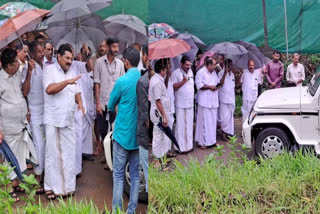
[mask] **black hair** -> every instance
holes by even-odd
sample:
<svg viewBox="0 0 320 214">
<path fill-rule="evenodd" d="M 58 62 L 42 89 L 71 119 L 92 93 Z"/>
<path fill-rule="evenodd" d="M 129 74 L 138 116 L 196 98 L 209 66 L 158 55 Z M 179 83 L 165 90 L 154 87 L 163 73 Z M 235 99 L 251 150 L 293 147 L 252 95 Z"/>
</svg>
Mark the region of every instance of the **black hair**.
<svg viewBox="0 0 320 214">
<path fill-rule="evenodd" d="M 13 64 L 14 63 L 17 56 L 17 54 L 16 50 L 10 48 L 6 48 L 6 49 L 2 51 L 1 58 L 1 63 L 3 68 L 8 68 L 6 67 L 10 64 Z"/>
<path fill-rule="evenodd" d="M 140 60 L 140 56 L 139 51 L 135 48 L 131 46 L 127 48 L 123 53 L 123 58 L 128 60 L 130 62 L 131 66 L 136 67 L 138 66 Z"/>
<path fill-rule="evenodd" d="M 119 43 L 119 40 L 115 37 L 109 37 L 108 39 L 107 37 L 106 43 L 109 47 L 113 44 L 115 43 Z"/>
<path fill-rule="evenodd" d="M 213 58 L 209 56 L 206 56 L 204 62 L 205 60 L 205 64 L 206 66 L 213 65 Z"/>
<path fill-rule="evenodd" d="M 281 55 L 281 53 L 277 50 L 273 50 L 273 54 L 276 54 Z"/>
<path fill-rule="evenodd" d="M 16 50 L 22 50 L 23 48 L 23 46 L 27 46 L 29 45 L 25 42 L 22 42 L 18 40 L 16 43 L 16 47 L 15 45 Z"/>
<path fill-rule="evenodd" d="M 41 46 L 41 43 L 37 42 L 39 41 L 34 40 L 33 42 L 29 43 L 29 52 L 32 54 L 34 54 L 36 50 L 37 46 Z"/>
<path fill-rule="evenodd" d="M 88 48 L 90 53 L 88 54 L 91 54 L 91 49 L 89 45 Z M 80 48 L 80 53 L 82 53 L 83 49 L 83 47 Z"/>
<path fill-rule="evenodd" d="M 36 40 L 41 39 L 45 40 L 44 36 L 43 36 L 40 34 L 36 36 L 35 39 Z"/>
<path fill-rule="evenodd" d="M 183 55 L 181 59 L 181 63 L 184 64 L 188 61 L 191 62 L 190 58 L 186 55 Z"/>
<path fill-rule="evenodd" d="M 230 65 L 232 62 L 232 60 L 230 59 L 226 59 L 224 62 L 225 66 Z"/>
<path fill-rule="evenodd" d="M 44 46 L 45 48 L 47 44 L 51 44 L 53 46 L 52 42 L 49 40 L 47 41 L 45 41 Z"/>
<path fill-rule="evenodd" d="M 203 52 L 200 48 L 197 53 L 196 54 L 196 55 L 200 55 L 204 53 Z"/>
<path fill-rule="evenodd" d="M 142 52 L 143 56 L 144 54 L 148 55 L 148 45 L 147 44 L 143 44 L 142 47 Z"/>
<path fill-rule="evenodd" d="M 156 62 L 154 66 L 155 72 L 156 73 L 160 73 L 162 69 L 165 69 L 165 65 L 161 62 L 164 60 L 161 59 L 157 61 Z"/>
<path fill-rule="evenodd" d="M 64 44 L 60 45 L 60 46 L 58 50 L 58 54 L 62 56 L 66 54 L 65 53 L 66 51 L 72 53 L 72 48 L 71 50 L 70 44 Z"/>
<path fill-rule="evenodd" d="M 224 54 L 219 53 L 217 56 L 218 58 L 219 56 L 223 57 L 224 60 L 225 58 Z"/>
</svg>

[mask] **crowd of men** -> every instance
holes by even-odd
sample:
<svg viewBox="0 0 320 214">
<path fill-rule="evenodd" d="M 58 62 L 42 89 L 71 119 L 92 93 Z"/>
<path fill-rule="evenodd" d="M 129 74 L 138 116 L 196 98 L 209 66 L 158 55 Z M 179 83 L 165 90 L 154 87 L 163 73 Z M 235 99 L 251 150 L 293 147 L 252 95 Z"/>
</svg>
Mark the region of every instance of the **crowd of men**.
<svg viewBox="0 0 320 214">
<path fill-rule="evenodd" d="M 235 70 L 231 59 L 225 59 L 224 55 L 210 56 L 205 57 L 204 66 L 196 71 L 201 56 L 200 52 L 192 65 L 192 59 L 187 56 L 182 56 L 180 67 L 171 72 L 171 65 L 169 60 L 159 60 L 155 62 L 154 69 L 155 73 L 151 78 L 149 87 L 149 96 L 151 104 L 150 113 L 150 118 L 154 125 L 152 143 L 152 149 L 153 155 L 161 161 L 162 156 L 174 157 L 177 155 L 171 152 L 171 141 L 167 136 L 157 125 L 160 120 L 158 113 L 160 113 L 164 126 L 168 126 L 172 129 L 175 121 L 174 135 L 180 147 L 180 151 L 175 145 L 174 150 L 179 153 L 188 153 L 194 149 L 194 140 L 202 150 L 217 145 L 217 127 L 221 128 L 220 136 L 222 141 L 227 141 L 229 136 L 234 136 L 235 132 L 234 128 L 235 96 L 236 89 L 241 89 L 242 97 L 242 104 L 241 109 L 243 122 L 246 120 L 257 98 L 262 92 L 262 91 L 281 87 L 284 76 L 284 67 L 280 60 L 280 52 L 275 50 L 273 53 L 273 60 L 264 65 L 263 68 L 255 69 L 255 64 L 254 60 L 249 59 L 247 68 L 242 70 L 240 78 L 235 79 Z M 299 63 L 299 54 L 293 54 L 293 63 L 288 66 L 286 74 L 287 82 L 287 86 L 301 86 L 305 78 L 304 66 Z M 195 123 L 195 137 L 194 134 L 194 121 Z"/>
<path fill-rule="evenodd" d="M 1 51 L 0 92 L 0 144 L 6 141 L 18 160 L 22 172 L 32 167 L 39 183 L 38 194 L 45 194 L 49 200 L 53 200 L 57 197 L 67 197 L 76 193 L 76 177 L 82 173 L 82 159 L 93 160 L 93 154 L 99 154 L 103 149 L 102 142 L 108 132 L 113 131 L 113 195 L 112 209 L 122 208 L 122 198 L 126 163 L 129 162 L 131 185 L 128 213 L 133 213 L 137 207 L 140 181 L 139 172 L 139 165 L 141 161 L 147 181 L 148 163 L 148 145 L 150 141 L 148 133 L 149 120 L 148 115 L 148 82 L 147 73 L 148 61 L 147 57 L 148 49 L 146 45 L 142 46 L 135 44 L 123 51 L 121 59 L 117 58 L 119 51 L 119 39 L 110 37 L 102 42 L 97 52 L 92 54 L 90 48 L 84 43 L 79 53 L 76 53 L 71 44 L 61 44 L 54 57 L 54 48 L 48 37 L 43 33 L 30 42 L 25 35 Z M 18 193 L 24 191 L 19 186 L 19 180 L 13 171 L 10 175 L 12 183 L 11 197 L 19 201 Z M 96 151 L 93 151 L 94 135 L 96 139 Z"/>
</svg>

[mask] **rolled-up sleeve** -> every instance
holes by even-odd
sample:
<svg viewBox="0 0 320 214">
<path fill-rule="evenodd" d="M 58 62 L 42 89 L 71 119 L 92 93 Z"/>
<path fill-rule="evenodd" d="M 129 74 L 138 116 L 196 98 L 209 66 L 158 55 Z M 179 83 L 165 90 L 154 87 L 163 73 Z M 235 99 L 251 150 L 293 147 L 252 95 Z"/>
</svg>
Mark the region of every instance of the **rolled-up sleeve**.
<svg viewBox="0 0 320 214">
<path fill-rule="evenodd" d="M 101 77 L 101 65 L 99 61 L 97 61 L 95 66 L 93 75 L 94 79 L 94 83 L 99 83 L 100 85 Z"/>
<path fill-rule="evenodd" d="M 159 82 L 156 84 L 155 84 L 152 90 L 153 96 L 154 94 L 154 99 L 157 100 L 161 99 L 162 91 L 161 87 L 161 83 Z"/>
</svg>

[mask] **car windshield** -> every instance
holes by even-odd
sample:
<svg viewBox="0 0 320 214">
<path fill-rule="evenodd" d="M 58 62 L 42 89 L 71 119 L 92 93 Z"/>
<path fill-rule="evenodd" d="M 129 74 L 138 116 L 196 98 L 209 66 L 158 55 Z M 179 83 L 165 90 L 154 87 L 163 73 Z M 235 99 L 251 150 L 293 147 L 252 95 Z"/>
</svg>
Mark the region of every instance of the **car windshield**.
<svg viewBox="0 0 320 214">
<path fill-rule="evenodd" d="M 312 96 L 314 96 L 320 84 L 320 65 L 317 69 L 317 70 L 311 80 L 309 84 L 309 91 Z"/>
</svg>

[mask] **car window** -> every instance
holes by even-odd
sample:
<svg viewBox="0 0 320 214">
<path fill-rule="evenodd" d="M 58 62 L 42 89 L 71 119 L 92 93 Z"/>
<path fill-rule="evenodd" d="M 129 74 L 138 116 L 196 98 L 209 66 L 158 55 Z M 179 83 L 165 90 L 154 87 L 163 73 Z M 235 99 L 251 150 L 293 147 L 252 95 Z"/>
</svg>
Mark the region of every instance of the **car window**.
<svg viewBox="0 0 320 214">
<path fill-rule="evenodd" d="M 309 86 L 309 90 L 311 95 L 314 96 L 320 84 L 320 65 L 317 69 L 316 73 L 315 73 L 310 82 Z"/>
</svg>

